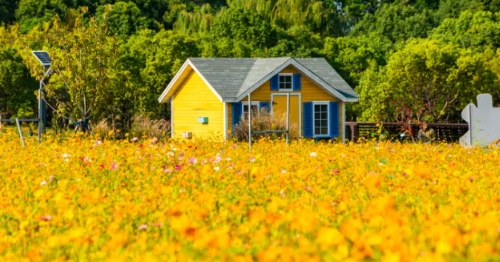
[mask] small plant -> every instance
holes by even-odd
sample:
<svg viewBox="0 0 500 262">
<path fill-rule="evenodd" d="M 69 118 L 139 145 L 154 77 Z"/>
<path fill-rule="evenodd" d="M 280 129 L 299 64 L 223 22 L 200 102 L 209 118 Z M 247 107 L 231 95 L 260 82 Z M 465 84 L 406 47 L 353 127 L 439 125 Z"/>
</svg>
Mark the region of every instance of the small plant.
<svg viewBox="0 0 500 262">
<path fill-rule="evenodd" d="M 109 124 L 107 120 L 108 119 L 103 119 L 96 124 L 97 125 L 92 125 L 92 131 L 93 135 L 101 139 L 103 139 L 108 138 L 108 137 L 111 132 L 112 135 L 112 129 Z"/>
<path fill-rule="evenodd" d="M 271 114 L 264 110 L 259 114 L 253 113 L 251 118 L 252 126 L 252 131 L 279 130 L 286 130 L 286 120 L 287 122 L 286 114 Z M 248 132 L 249 128 L 248 117 L 247 115 L 242 115 L 239 123 L 233 128 L 232 134 L 233 138 L 243 141 L 248 141 Z M 254 134 L 251 139 L 258 139 L 264 137 L 268 137 L 274 139 L 281 138 L 285 138 L 285 133 L 271 133 L 267 134 Z M 290 124 L 290 134 L 297 134 L 298 128 L 297 124 Z"/>
<path fill-rule="evenodd" d="M 151 138 L 155 137 L 159 139 L 166 138 L 170 137 L 171 126 L 169 121 L 162 119 L 156 120 L 152 120 L 146 116 L 139 115 L 139 116 L 134 117 L 131 129 L 129 131 L 129 137 L 134 138 L 134 137 L 139 138 Z"/>
</svg>

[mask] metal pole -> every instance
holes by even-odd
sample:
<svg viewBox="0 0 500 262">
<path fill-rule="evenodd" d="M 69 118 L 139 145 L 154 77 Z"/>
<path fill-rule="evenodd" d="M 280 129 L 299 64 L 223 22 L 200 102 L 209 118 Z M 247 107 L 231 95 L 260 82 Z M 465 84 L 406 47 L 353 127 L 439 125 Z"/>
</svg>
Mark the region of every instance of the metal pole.
<svg viewBox="0 0 500 262">
<path fill-rule="evenodd" d="M 19 120 L 20 119 L 16 118 L 16 123 L 19 133 L 23 148 L 24 146 L 25 148 L 25 142 L 23 136 L 22 131 Z"/>
<path fill-rule="evenodd" d="M 42 123 L 41 119 L 38 119 L 38 142 L 40 143 L 41 141 L 41 137 Z"/>
<path fill-rule="evenodd" d="M 286 140 L 287 146 L 289 143 L 289 136 L 290 130 L 289 126 L 290 126 L 289 120 L 290 114 L 290 93 L 287 93 L 287 112 L 286 129 Z"/>
<path fill-rule="evenodd" d="M 249 150 L 251 150 L 252 146 L 252 142 L 251 125 L 251 96 L 249 92 L 248 97 L 248 119 L 249 127 L 248 131 L 249 139 Z"/>
</svg>

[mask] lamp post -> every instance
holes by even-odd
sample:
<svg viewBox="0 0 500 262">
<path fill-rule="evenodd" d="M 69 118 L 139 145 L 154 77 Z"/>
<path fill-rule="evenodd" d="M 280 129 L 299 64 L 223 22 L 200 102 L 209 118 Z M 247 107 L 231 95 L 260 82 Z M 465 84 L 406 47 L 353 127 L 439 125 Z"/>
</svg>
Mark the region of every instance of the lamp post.
<svg viewBox="0 0 500 262">
<path fill-rule="evenodd" d="M 53 72 L 51 68 L 51 63 L 52 61 L 47 51 L 32 51 L 32 53 L 42 65 L 44 68 L 44 75 L 40 82 L 38 94 L 38 132 L 38 136 L 39 142 L 41 139 L 41 134 L 45 129 L 47 125 L 46 114 L 46 108 L 45 101 L 43 97 L 45 91 L 44 88 L 45 84 L 44 82 L 46 78 L 48 81 Z"/>
</svg>

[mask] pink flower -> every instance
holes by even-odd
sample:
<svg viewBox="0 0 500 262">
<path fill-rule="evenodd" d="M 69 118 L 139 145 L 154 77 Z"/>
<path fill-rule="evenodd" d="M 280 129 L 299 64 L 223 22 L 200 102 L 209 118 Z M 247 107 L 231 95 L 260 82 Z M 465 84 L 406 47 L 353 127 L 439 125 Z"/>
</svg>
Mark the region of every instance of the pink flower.
<svg viewBox="0 0 500 262">
<path fill-rule="evenodd" d="M 340 170 L 336 169 L 332 169 L 331 172 L 333 174 L 339 174 L 340 172 Z"/>
<path fill-rule="evenodd" d="M 151 143 L 153 143 L 157 142 L 158 139 L 155 137 L 154 136 L 151 140 Z"/>
<path fill-rule="evenodd" d="M 175 168 L 175 170 L 179 171 L 180 169 L 181 171 L 182 166 L 180 165 L 176 165 Z"/>
<path fill-rule="evenodd" d="M 143 230 L 147 229 L 148 226 L 145 224 L 143 224 L 139 226 L 138 229 L 139 230 Z"/>
<path fill-rule="evenodd" d="M 111 168 L 109 169 L 114 170 L 118 168 L 118 165 L 114 162 L 111 163 Z"/>
<path fill-rule="evenodd" d="M 131 140 L 131 142 L 135 142 L 139 140 L 138 139 L 137 137 L 133 137 Z"/>
<path fill-rule="evenodd" d="M 53 218 L 49 215 L 44 215 L 46 216 L 42 216 L 41 215 L 40 220 L 45 221 L 49 221 Z"/>
<path fill-rule="evenodd" d="M 165 173 L 171 173 L 173 170 L 169 168 L 165 169 L 162 171 Z"/>
<path fill-rule="evenodd" d="M 189 163 L 192 164 L 196 164 L 197 163 L 197 159 L 193 157 L 190 157 L 189 159 Z"/>
</svg>

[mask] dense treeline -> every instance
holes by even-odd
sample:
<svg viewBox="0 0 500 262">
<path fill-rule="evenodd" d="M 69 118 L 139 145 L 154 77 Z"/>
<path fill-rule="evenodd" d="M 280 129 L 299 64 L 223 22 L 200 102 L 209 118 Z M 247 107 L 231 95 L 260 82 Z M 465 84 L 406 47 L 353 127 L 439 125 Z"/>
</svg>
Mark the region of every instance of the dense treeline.
<svg viewBox="0 0 500 262">
<path fill-rule="evenodd" d="M 215 0 L 143 0 L 125 1 L 103 0 L 0 0 L 0 113 L 7 113 L 12 116 L 36 115 L 36 89 L 44 71 L 29 51 L 39 49 L 48 50 L 54 61 L 55 72 L 46 88 L 52 119 L 89 117 L 96 120 L 106 118 L 126 122 L 136 115 L 147 115 L 154 118 L 168 117 L 168 106 L 158 104 L 157 98 L 187 57 L 275 57 L 282 56 L 305 57 L 325 57 L 354 88 L 360 96 L 360 101 L 348 107 L 349 120 L 392 121 L 407 119 L 435 121 L 459 121 L 461 108 L 475 99 L 480 92 L 490 92 L 497 99 L 500 93 L 500 0 L 492 0 Z"/>
</svg>

